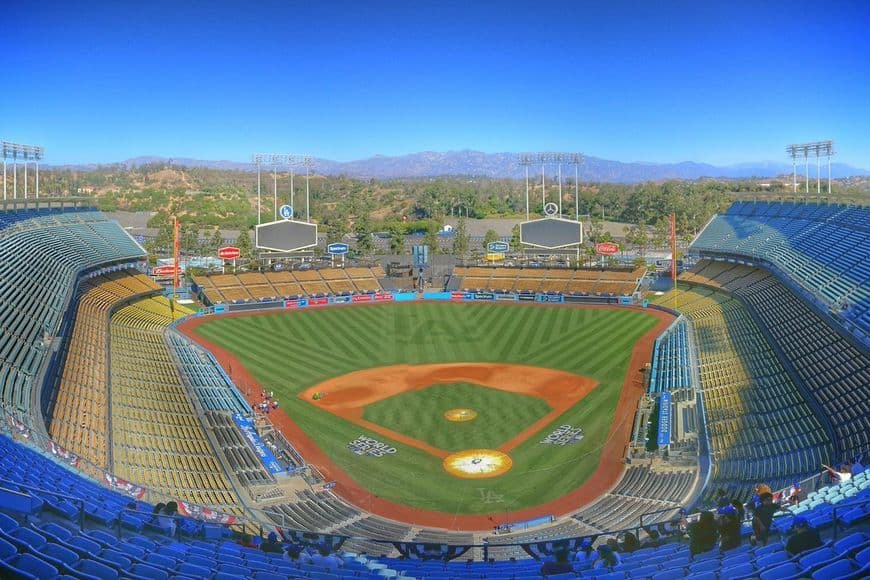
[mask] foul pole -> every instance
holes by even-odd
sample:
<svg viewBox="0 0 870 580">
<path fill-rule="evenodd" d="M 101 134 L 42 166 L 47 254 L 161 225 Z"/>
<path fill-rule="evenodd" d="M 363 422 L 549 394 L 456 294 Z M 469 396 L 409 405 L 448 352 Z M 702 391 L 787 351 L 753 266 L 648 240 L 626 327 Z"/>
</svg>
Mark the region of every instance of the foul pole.
<svg viewBox="0 0 870 580">
<path fill-rule="evenodd" d="M 177 217 L 174 217 L 174 261 L 173 284 L 173 307 L 177 297 L 177 290 L 179 286 L 179 279 L 180 263 L 179 259 L 180 249 L 179 233 L 180 229 L 180 223 Z"/>
<path fill-rule="evenodd" d="M 672 296 L 672 306 L 675 311 L 677 308 L 677 256 L 676 233 L 676 225 L 675 214 L 673 213 L 669 217 L 672 257 L 671 263 L 672 267 L 672 279 L 673 283 Z"/>
</svg>

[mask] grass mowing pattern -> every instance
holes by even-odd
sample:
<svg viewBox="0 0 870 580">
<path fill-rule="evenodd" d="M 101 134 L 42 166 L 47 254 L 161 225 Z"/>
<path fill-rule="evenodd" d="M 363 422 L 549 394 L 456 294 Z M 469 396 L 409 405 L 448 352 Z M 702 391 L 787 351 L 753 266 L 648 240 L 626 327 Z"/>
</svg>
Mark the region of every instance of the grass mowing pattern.
<svg viewBox="0 0 870 580">
<path fill-rule="evenodd" d="M 273 390 L 282 407 L 338 465 L 365 488 L 386 499 L 418 508 L 462 514 L 489 514 L 530 507 L 550 501 L 581 485 L 597 468 L 600 452 L 608 434 L 634 343 L 657 323 L 657 318 L 637 310 L 566 308 L 425 302 L 421 303 L 321 309 L 232 318 L 217 317 L 196 329 L 200 335 L 235 354 L 266 390 Z M 360 369 L 399 364 L 429 364 L 454 362 L 500 362 L 548 367 L 587 376 L 601 383 L 591 394 L 510 453 L 514 467 L 504 476 L 483 481 L 457 479 L 443 471 L 439 460 L 424 452 L 391 440 L 399 453 L 378 459 L 355 456 L 345 445 L 361 434 L 384 439 L 296 398 L 299 392 L 326 379 Z M 538 444 L 541 439 L 561 423 L 582 427 L 586 436 L 576 445 L 560 447 Z M 495 504 L 485 501 L 487 490 L 503 496 L 503 501 Z"/>
<path fill-rule="evenodd" d="M 435 447 L 449 451 L 459 451 L 472 448 L 486 448 L 495 449 L 553 409 L 546 402 L 539 398 L 466 383 L 436 385 L 394 396 L 366 407 L 364 411 L 364 418 L 395 431 L 421 440 Z M 444 412 L 457 408 L 469 408 L 479 413 L 475 419 L 465 422 L 451 422 L 444 417 Z"/>
</svg>

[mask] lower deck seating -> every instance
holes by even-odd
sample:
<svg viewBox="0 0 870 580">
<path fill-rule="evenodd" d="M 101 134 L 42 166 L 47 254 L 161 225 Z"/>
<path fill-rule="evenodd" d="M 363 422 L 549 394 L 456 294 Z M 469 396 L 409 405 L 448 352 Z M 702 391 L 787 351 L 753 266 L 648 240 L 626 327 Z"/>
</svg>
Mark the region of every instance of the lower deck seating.
<svg viewBox="0 0 870 580">
<path fill-rule="evenodd" d="M 115 305 L 140 293 L 158 291 L 159 287 L 147 276 L 132 270 L 97 277 L 84 282 L 79 289 L 80 296 L 63 369 L 52 408 L 49 434 L 59 444 L 100 468 L 108 466 L 107 418 L 108 406 L 108 314 Z"/>
<path fill-rule="evenodd" d="M 745 499 L 749 491 L 746 481 L 764 481 L 773 487 L 785 487 L 795 479 L 812 475 L 822 462 L 829 462 L 835 449 L 821 422 L 782 365 L 761 330 L 738 300 L 722 292 L 698 287 L 679 293 L 678 309 L 692 320 L 698 353 L 701 388 L 713 460 L 713 479 L 705 495 L 711 499 L 714 490 L 720 487 L 730 488 L 735 496 Z"/>
<path fill-rule="evenodd" d="M 169 496 L 205 505 L 237 507 L 239 501 L 222 469 L 197 417 L 162 334 L 168 324 L 190 312 L 179 305 L 171 308 L 168 300 L 159 297 L 137 301 L 121 309 L 112 316 L 110 328 L 111 362 L 110 368 L 111 392 L 113 472 L 120 477 L 157 490 Z"/>
<path fill-rule="evenodd" d="M 827 415 L 835 430 L 840 458 L 851 458 L 870 449 L 870 356 L 847 340 L 767 270 L 728 264 L 727 277 L 722 274 L 713 279 L 724 289 L 743 299 L 773 337 L 797 375 Z"/>
</svg>

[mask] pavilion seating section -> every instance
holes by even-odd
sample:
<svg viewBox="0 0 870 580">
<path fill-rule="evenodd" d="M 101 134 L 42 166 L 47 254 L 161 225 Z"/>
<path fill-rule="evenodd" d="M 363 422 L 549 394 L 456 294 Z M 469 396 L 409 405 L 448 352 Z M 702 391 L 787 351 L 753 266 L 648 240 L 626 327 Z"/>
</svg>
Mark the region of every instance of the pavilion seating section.
<svg viewBox="0 0 870 580">
<path fill-rule="evenodd" d="M 574 270 L 562 268 L 529 268 L 487 267 L 455 267 L 452 277 L 459 279 L 456 288 L 467 291 L 518 292 L 530 293 L 545 292 L 567 294 L 602 295 L 630 295 L 637 289 L 638 283 L 645 273 L 645 268 L 639 268 L 632 271 L 588 270 Z"/>
<path fill-rule="evenodd" d="M 63 321 L 67 301 L 71 299 L 79 275 L 84 271 L 104 265 L 142 260 L 145 256 L 143 250 L 114 222 L 107 221 L 99 212 L 88 210 L 59 212 L 33 211 L 0 212 L 0 266 L 0 403 L 21 414 L 21 419 L 28 423 L 35 378 L 49 350 L 43 343 L 46 334 L 56 340 Z"/>
<path fill-rule="evenodd" d="M 746 266 L 729 264 L 726 280 L 715 280 L 726 290 L 741 298 L 754 313 L 782 350 L 787 364 L 791 365 L 810 395 L 815 399 L 833 426 L 839 448 L 837 457 L 854 457 L 870 449 L 870 355 L 855 346 L 833 328 L 807 304 L 794 294 L 772 274 L 765 270 Z"/>
<path fill-rule="evenodd" d="M 689 352 L 689 335 L 688 324 L 683 318 L 677 321 L 656 339 L 653 354 L 650 371 L 649 393 L 655 393 L 692 387 L 692 377 L 691 358 Z"/>
<path fill-rule="evenodd" d="M 764 481 L 774 488 L 784 488 L 793 481 L 814 474 L 821 463 L 832 461 L 834 446 L 819 419 L 794 383 L 761 330 L 739 300 L 723 292 L 706 288 L 696 287 L 679 294 L 678 309 L 692 320 L 697 351 L 702 394 L 713 459 L 713 478 L 705 493 L 708 500 L 719 487 L 731 489 L 740 498 L 748 492 L 745 481 Z"/>
<path fill-rule="evenodd" d="M 172 309 L 167 299 L 161 296 L 137 301 L 120 309 L 112 316 L 110 326 L 111 431 L 113 460 L 113 471 L 117 476 L 174 497 L 204 505 L 236 506 L 239 501 L 222 469 L 199 421 L 163 335 L 165 329 L 173 320 L 191 313 L 180 305 Z"/>
<path fill-rule="evenodd" d="M 707 255 L 746 257 L 771 264 L 826 306 L 833 307 L 836 316 L 852 325 L 861 339 L 870 345 L 870 206 L 858 206 L 794 203 L 736 202 L 725 213 L 714 218 L 692 244 L 692 249 Z"/>
<path fill-rule="evenodd" d="M 265 468 L 246 440 L 244 436 L 239 430 L 229 413 L 225 412 L 207 411 L 204 416 L 206 426 L 215 436 L 220 451 L 226 459 L 226 463 L 241 484 L 245 486 L 274 484 L 276 480 Z"/>
<path fill-rule="evenodd" d="M 192 390 L 195 397 L 195 403 L 205 410 L 212 411 L 226 411 L 238 413 L 244 415 L 250 414 L 250 407 L 214 358 L 212 354 L 203 349 L 178 332 L 170 331 L 167 336 L 169 346 L 179 362 L 179 370 Z"/>
<path fill-rule="evenodd" d="M 159 292 L 159 287 L 148 277 L 135 270 L 126 270 L 106 274 L 89 279 L 80 285 L 77 311 L 67 349 L 65 362 L 55 396 L 49 428 L 49 434 L 55 442 L 97 466 L 104 469 L 108 464 L 107 412 L 108 406 L 108 322 L 111 309 L 121 302 L 140 294 Z"/>
<path fill-rule="evenodd" d="M 383 290 L 378 278 L 385 275 L 382 268 L 349 267 L 345 269 L 339 268 L 329 268 L 258 273 L 251 272 L 236 274 L 225 274 L 206 276 L 194 276 L 193 280 L 207 301 L 212 304 L 224 303 L 292 299 L 305 296 L 346 295 L 358 293 L 371 293 Z"/>
</svg>

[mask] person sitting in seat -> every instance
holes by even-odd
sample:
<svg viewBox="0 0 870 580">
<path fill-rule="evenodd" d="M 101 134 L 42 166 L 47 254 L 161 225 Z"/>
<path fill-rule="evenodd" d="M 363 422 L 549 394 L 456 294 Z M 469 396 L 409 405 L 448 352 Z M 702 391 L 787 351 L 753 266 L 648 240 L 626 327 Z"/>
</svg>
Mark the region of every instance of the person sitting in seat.
<svg viewBox="0 0 870 580">
<path fill-rule="evenodd" d="M 612 571 L 615 566 L 621 564 L 621 556 L 613 550 L 608 544 L 599 546 L 598 551 L 598 558 L 593 567 L 597 569 L 604 568 Z"/>
<path fill-rule="evenodd" d="M 343 566 L 343 560 L 331 551 L 330 547 L 325 544 L 318 545 L 318 553 L 311 557 L 311 563 L 314 565 L 320 566 L 335 570 Z"/>
<path fill-rule="evenodd" d="M 793 534 L 789 539 L 786 545 L 786 550 L 790 555 L 794 556 L 803 552 L 817 548 L 822 546 L 823 544 L 818 531 L 811 527 L 806 517 L 799 516 L 794 519 L 792 530 Z"/>
<path fill-rule="evenodd" d="M 158 519 L 158 524 L 160 528 L 168 533 L 171 537 L 175 536 L 177 526 L 175 517 L 178 511 L 178 504 L 174 501 L 169 501 L 163 508 Z"/>
<path fill-rule="evenodd" d="M 283 546 L 278 540 L 278 535 L 274 531 L 269 533 L 266 541 L 261 543 L 260 549 L 264 552 L 269 553 L 283 553 Z"/>
</svg>

